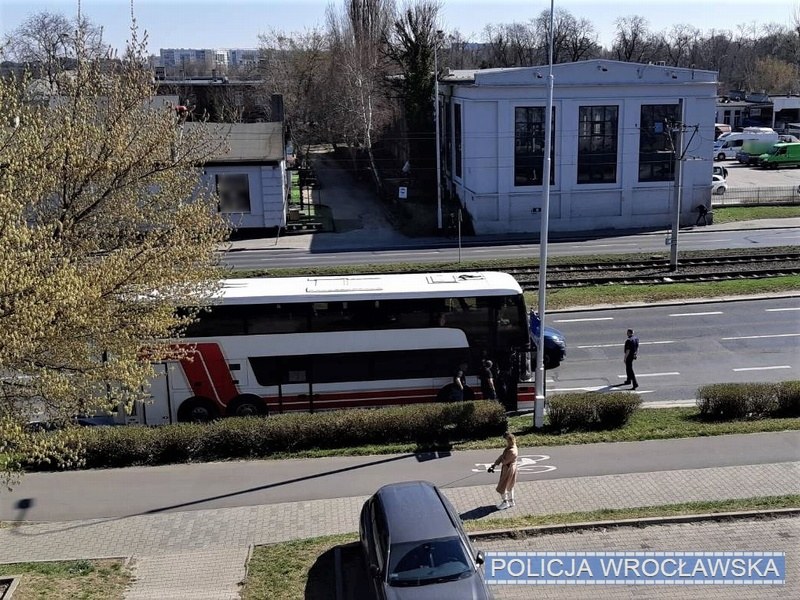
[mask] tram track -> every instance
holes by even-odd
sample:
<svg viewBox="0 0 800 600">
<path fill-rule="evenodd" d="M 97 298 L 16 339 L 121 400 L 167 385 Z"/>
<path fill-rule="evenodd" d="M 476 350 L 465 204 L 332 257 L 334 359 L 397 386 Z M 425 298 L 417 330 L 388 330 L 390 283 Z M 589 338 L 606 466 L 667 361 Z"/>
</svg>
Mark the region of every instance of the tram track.
<svg viewBox="0 0 800 600">
<path fill-rule="evenodd" d="M 605 285 L 658 285 L 674 283 L 706 282 L 767 278 L 800 274 L 800 253 L 780 252 L 744 255 L 740 254 L 722 255 L 711 257 L 699 257 L 680 259 L 678 271 L 669 271 L 669 260 L 659 259 L 613 262 L 577 263 L 549 265 L 547 271 L 547 288 L 583 287 Z M 503 270 L 514 276 L 526 292 L 538 288 L 538 268 L 508 268 Z"/>
</svg>

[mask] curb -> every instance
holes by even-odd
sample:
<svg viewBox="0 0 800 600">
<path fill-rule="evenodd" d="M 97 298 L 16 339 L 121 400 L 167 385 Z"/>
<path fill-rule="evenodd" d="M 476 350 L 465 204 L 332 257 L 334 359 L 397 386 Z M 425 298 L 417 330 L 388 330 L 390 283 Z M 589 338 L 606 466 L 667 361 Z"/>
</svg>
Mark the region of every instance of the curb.
<svg viewBox="0 0 800 600">
<path fill-rule="evenodd" d="M 768 509 L 712 513 L 701 513 L 695 514 L 637 518 L 616 520 L 593 521 L 551 525 L 535 526 L 516 529 L 501 529 L 497 530 L 472 532 L 468 534 L 471 539 L 478 540 L 498 538 L 513 538 L 574 532 L 602 528 L 627 527 L 637 527 L 722 520 L 728 520 L 775 516 L 791 516 L 800 515 L 800 507 L 793 508 Z"/>
</svg>

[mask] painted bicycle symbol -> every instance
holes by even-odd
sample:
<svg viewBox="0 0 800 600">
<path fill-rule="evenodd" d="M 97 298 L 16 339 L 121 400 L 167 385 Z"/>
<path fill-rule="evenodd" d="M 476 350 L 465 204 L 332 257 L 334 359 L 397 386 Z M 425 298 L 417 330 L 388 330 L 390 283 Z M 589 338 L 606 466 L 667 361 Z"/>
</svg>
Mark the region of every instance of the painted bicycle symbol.
<svg viewBox="0 0 800 600">
<path fill-rule="evenodd" d="M 554 465 L 538 464 L 551 458 L 549 455 L 525 455 L 518 457 L 517 464 L 517 471 L 521 474 L 539 474 L 553 471 L 558 468 Z M 472 469 L 472 472 L 485 472 L 493 463 L 475 463 L 475 468 Z"/>
</svg>

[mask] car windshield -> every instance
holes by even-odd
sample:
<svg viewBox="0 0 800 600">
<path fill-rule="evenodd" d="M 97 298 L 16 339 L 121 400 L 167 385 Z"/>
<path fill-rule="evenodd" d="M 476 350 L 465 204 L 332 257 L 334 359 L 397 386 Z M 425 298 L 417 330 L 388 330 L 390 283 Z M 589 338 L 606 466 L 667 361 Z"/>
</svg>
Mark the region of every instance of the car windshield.
<svg viewBox="0 0 800 600">
<path fill-rule="evenodd" d="M 469 576 L 475 571 L 458 537 L 453 537 L 419 542 L 415 542 L 391 545 L 388 584 L 394 586 L 411 586 L 432 584 L 461 579 Z"/>
</svg>

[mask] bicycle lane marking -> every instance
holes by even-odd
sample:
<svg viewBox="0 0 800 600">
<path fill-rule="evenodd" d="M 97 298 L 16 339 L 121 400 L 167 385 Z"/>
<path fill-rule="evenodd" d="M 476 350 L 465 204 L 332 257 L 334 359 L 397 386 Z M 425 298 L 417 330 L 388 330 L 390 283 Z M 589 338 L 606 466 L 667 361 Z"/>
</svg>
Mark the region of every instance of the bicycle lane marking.
<svg viewBox="0 0 800 600">
<path fill-rule="evenodd" d="M 524 455 L 518 457 L 517 464 L 517 470 L 518 474 L 540 474 L 550 472 L 558 468 L 554 465 L 538 464 L 551 458 L 549 455 Z M 475 468 L 470 470 L 475 473 L 487 471 L 488 467 L 492 466 L 492 463 L 475 463 Z"/>
</svg>

